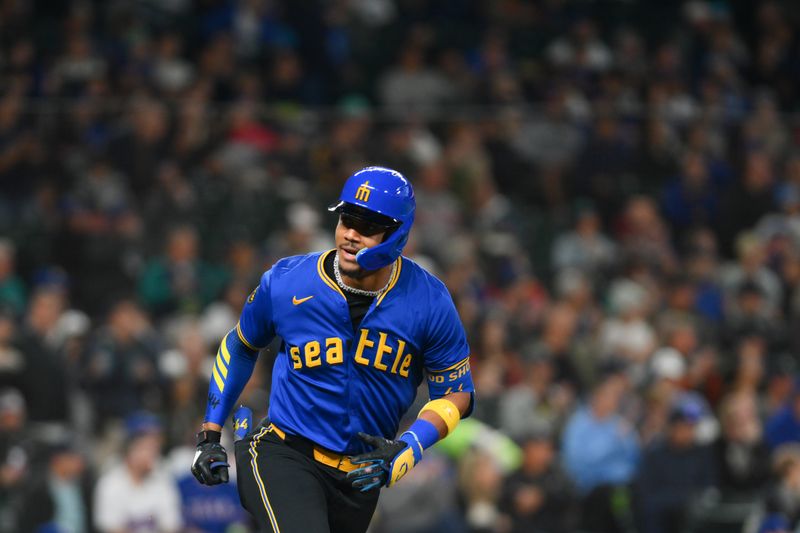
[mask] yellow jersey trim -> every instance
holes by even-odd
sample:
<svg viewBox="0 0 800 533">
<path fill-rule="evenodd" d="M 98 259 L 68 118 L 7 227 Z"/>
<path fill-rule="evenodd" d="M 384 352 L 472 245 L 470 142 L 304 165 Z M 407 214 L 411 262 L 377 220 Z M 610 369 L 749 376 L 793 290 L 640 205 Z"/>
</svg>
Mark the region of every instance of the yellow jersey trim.
<svg viewBox="0 0 800 533">
<path fill-rule="evenodd" d="M 343 292 L 333 279 L 331 279 L 324 270 L 324 261 L 330 253 L 335 253 L 335 249 L 333 249 L 320 255 L 317 264 L 317 270 L 319 275 L 323 282 L 331 288 L 339 293 L 342 297 L 346 299 L 346 297 Z M 400 273 L 402 269 L 402 259 L 400 256 L 396 261 L 396 266 L 394 276 L 389 280 L 386 291 L 383 292 L 376 302 L 376 307 L 381 303 L 383 299 L 392 289 L 396 284 L 400 276 Z"/>
<path fill-rule="evenodd" d="M 251 456 L 251 465 L 256 483 L 259 489 L 261 499 L 272 527 L 274 533 L 280 533 L 280 529 L 277 522 L 274 512 L 269 501 L 263 481 L 261 478 L 257 462 L 258 454 L 256 447 L 260 442 L 261 438 L 267 433 L 268 428 L 264 426 L 253 439 L 250 445 L 249 452 Z"/>
<path fill-rule="evenodd" d="M 260 349 L 251 344 L 244 336 L 241 330 L 240 323 L 237 322 L 237 324 L 235 328 L 237 333 L 237 335 L 242 343 L 252 350 L 257 351 L 261 350 Z"/>
<path fill-rule="evenodd" d="M 376 308 L 382 302 L 385 297 L 394 287 L 399 279 L 401 273 L 402 267 L 402 256 L 397 258 L 395 262 L 396 266 L 393 277 L 389 281 L 386 291 L 381 294 L 376 303 Z"/>
<path fill-rule="evenodd" d="M 429 373 L 440 373 L 449 371 L 457 369 L 465 365 L 469 362 L 470 357 L 469 354 L 466 358 L 451 366 L 441 370 L 429 370 Z"/>
<path fill-rule="evenodd" d="M 335 282 L 330 278 L 324 270 L 324 261 L 331 252 L 335 253 L 335 249 L 333 249 L 320 255 L 317 264 L 317 268 L 318 274 L 324 283 L 337 292 L 344 298 L 346 299 L 345 295 Z"/>
</svg>

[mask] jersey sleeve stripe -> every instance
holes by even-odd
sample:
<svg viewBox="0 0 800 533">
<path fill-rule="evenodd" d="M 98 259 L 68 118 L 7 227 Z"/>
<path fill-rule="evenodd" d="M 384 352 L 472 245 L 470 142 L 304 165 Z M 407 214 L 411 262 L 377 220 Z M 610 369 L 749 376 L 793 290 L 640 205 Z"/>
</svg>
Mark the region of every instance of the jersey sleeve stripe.
<svg viewBox="0 0 800 533">
<path fill-rule="evenodd" d="M 257 462 L 258 454 L 256 447 L 260 442 L 261 438 L 266 434 L 268 427 L 263 427 L 251 442 L 249 452 L 251 456 L 251 465 L 256 483 L 258 487 L 262 502 L 264 506 L 271 524 L 274 533 L 280 533 L 280 531 L 275 514 L 272 508 L 262 479 L 259 470 Z"/>
<path fill-rule="evenodd" d="M 243 334 L 239 323 L 237 323 L 236 328 L 237 335 L 241 341 L 245 345 L 252 350 L 257 351 L 261 348 L 257 348 L 246 339 Z M 224 346 L 224 341 L 223 344 Z"/>
<path fill-rule="evenodd" d="M 346 298 L 342 291 L 334 281 L 330 279 L 330 278 L 324 270 L 324 260 L 330 253 L 335 252 L 335 250 L 331 250 L 327 252 L 322 254 L 321 254 L 318 260 L 317 265 L 317 270 L 318 274 L 324 283 L 332 289 L 336 291 L 344 298 Z"/>
<path fill-rule="evenodd" d="M 218 370 L 222 377 L 226 379 L 228 371 L 220 356 L 218 355 L 215 362 Z"/>
<path fill-rule="evenodd" d="M 468 354 L 464 359 L 453 365 L 444 369 L 438 370 L 428 370 L 429 373 L 440 373 L 449 371 L 457 369 L 467 364 L 469 361 L 470 356 Z"/>
<path fill-rule="evenodd" d="M 221 377 L 215 365 L 212 369 L 212 375 L 221 393 L 224 391 L 225 382 L 224 381 Z"/>
<path fill-rule="evenodd" d="M 396 284 L 400 276 L 402 268 L 402 257 L 399 257 L 396 261 L 397 266 L 395 270 L 395 274 L 393 278 L 389 282 L 387 289 L 381 294 L 376 303 L 376 308 L 382 302 L 385 297 L 392 289 Z"/>
<path fill-rule="evenodd" d="M 230 357 L 231 359 L 230 353 L 227 347 L 227 333 L 224 339 L 223 337 L 223 341 L 221 343 L 220 347 L 220 351 L 219 351 L 226 364 L 230 364 Z"/>
</svg>

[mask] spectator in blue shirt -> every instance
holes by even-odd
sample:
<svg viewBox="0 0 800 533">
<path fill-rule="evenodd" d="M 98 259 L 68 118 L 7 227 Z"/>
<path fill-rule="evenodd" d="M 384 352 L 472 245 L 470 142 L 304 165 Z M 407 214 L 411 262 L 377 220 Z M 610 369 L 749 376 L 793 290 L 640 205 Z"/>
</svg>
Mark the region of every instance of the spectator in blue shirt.
<svg viewBox="0 0 800 533">
<path fill-rule="evenodd" d="M 627 379 L 620 373 L 613 373 L 603 378 L 593 391 L 588 405 L 578 409 L 569 420 L 564 431 L 562 450 L 564 465 L 583 497 L 583 515 L 581 521 L 586 531 L 622 531 L 622 518 L 613 509 L 619 510 L 619 506 L 612 507 L 612 499 L 617 499 L 621 493 L 627 493 L 625 488 L 635 475 L 639 454 L 639 442 L 636 432 L 619 413 L 620 402 L 627 388 Z"/>
<path fill-rule="evenodd" d="M 800 381 L 796 381 L 792 395 L 790 399 L 785 406 L 780 409 L 767 421 L 766 426 L 765 436 L 768 446 L 773 450 L 783 444 L 794 442 L 800 442 Z"/>
<path fill-rule="evenodd" d="M 621 398 L 627 386 L 626 379 L 621 375 L 616 374 L 607 378 L 596 387 L 588 405 L 577 410 L 569 420 L 564 433 L 562 450 L 565 466 L 580 491 L 586 494 L 601 484 L 623 484 L 629 482 L 634 475 L 639 454 L 639 443 L 635 432 L 622 417 L 618 411 Z"/>
</svg>

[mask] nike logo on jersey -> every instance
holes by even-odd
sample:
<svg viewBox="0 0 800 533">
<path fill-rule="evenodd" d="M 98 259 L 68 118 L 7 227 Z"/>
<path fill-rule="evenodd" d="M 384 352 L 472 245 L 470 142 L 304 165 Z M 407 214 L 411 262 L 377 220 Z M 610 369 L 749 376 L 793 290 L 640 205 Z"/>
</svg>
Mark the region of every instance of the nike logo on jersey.
<svg viewBox="0 0 800 533">
<path fill-rule="evenodd" d="M 313 295 L 302 298 L 300 299 L 299 299 L 295 296 L 293 296 L 292 303 L 296 306 L 301 304 L 313 298 L 315 296 Z"/>
</svg>

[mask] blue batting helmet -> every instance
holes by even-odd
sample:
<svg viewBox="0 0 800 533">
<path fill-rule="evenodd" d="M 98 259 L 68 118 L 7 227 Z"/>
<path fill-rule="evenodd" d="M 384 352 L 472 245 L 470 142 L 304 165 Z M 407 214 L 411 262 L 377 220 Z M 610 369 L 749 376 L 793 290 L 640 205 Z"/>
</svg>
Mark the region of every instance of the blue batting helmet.
<svg viewBox="0 0 800 533">
<path fill-rule="evenodd" d="M 359 265 L 366 270 L 375 270 L 390 264 L 399 257 L 407 241 L 414 218 L 416 204 L 412 187 L 406 178 L 400 173 L 389 168 L 375 166 L 361 169 L 348 178 L 343 188 L 338 202 L 330 206 L 329 210 L 367 220 L 385 228 L 387 232 L 382 243 L 373 247 L 361 249 L 355 258 Z"/>
</svg>

